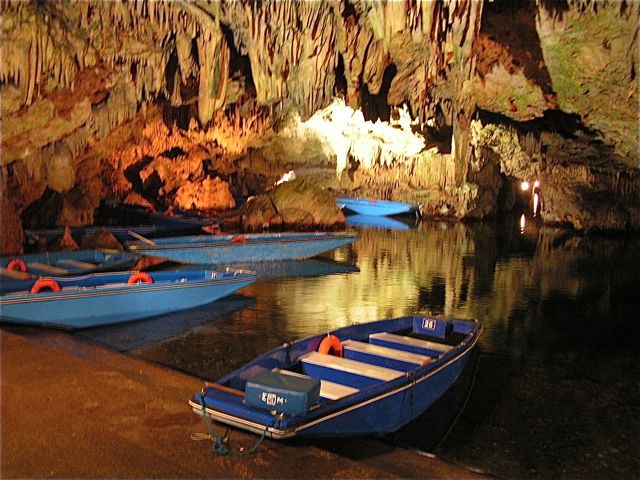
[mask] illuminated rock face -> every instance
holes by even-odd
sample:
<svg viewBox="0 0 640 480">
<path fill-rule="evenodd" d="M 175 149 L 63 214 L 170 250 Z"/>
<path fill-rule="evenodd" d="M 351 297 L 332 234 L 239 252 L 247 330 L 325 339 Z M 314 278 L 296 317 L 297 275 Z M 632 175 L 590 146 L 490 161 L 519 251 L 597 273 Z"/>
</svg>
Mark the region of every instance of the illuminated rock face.
<svg viewBox="0 0 640 480">
<path fill-rule="evenodd" d="M 636 198 L 640 195 L 638 115 L 639 34 L 640 3 L 634 2 L 528 2 L 459 0 L 374 2 L 359 0 L 335 2 L 253 1 L 91 1 L 3 2 L 0 6 L 3 39 L 0 72 L 2 112 L 2 152 L 0 172 L 8 189 L 7 206 L 29 224 L 36 221 L 35 211 L 55 211 L 46 217 L 60 223 L 90 223 L 100 198 L 126 195 L 132 188 L 144 195 L 145 180 L 161 177 L 151 200 L 166 204 L 193 205 L 202 208 L 232 208 L 231 202 L 213 201 L 215 178 L 229 185 L 229 194 L 267 185 L 300 162 L 304 170 L 325 169 L 314 178 L 326 186 L 422 204 L 424 213 L 462 218 L 490 216 L 502 207 L 499 200 L 523 180 L 541 180 L 542 217 L 549 222 L 569 223 L 577 228 L 640 229 Z M 338 122 L 313 139 L 301 127 L 292 135 L 290 119 L 299 116 L 301 126 L 328 109 L 339 94 L 355 119 L 371 122 L 364 131 L 348 128 L 328 134 Z M 390 106 L 403 107 L 412 124 L 376 125 L 375 119 L 389 120 Z M 406 133 L 406 149 L 397 152 L 386 128 Z M 183 152 L 171 168 L 160 158 L 175 147 Z M 188 171 L 196 164 L 189 178 L 162 178 L 163 173 Z M 208 157 L 195 161 L 193 155 L 204 150 Z M 258 155 L 268 159 L 255 171 Z"/>
</svg>

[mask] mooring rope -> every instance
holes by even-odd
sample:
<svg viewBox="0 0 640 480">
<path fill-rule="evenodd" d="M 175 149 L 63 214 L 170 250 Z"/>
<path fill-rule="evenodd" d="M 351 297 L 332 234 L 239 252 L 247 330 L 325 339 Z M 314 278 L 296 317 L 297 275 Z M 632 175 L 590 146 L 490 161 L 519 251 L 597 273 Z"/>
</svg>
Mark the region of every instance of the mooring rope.
<svg viewBox="0 0 640 480">
<path fill-rule="evenodd" d="M 244 450 L 244 446 L 238 451 L 227 448 L 225 444 L 229 436 L 221 437 L 215 433 L 212 423 L 206 412 L 204 397 L 202 393 L 197 393 L 195 396 L 201 407 L 204 420 L 210 434 L 194 433 L 191 436 L 192 440 L 203 440 L 210 439 L 214 442 L 211 448 L 212 453 L 216 455 L 234 455 L 239 456 L 252 454 L 257 450 L 263 441 L 268 431 L 268 429 L 275 425 L 275 422 L 283 416 L 279 415 L 274 416 L 272 422 L 266 426 L 257 442 L 248 450 Z"/>
<path fill-rule="evenodd" d="M 434 450 L 441 446 L 447 438 L 456 425 L 459 419 L 466 408 L 473 389 L 475 383 L 479 365 L 480 361 L 480 354 L 478 354 L 478 359 L 477 359 L 471 383 L 469 387 L 462 406 L 459 410 L 451 425 L 443 437 L 442 437 L 433 450 Z"/>
</svg>

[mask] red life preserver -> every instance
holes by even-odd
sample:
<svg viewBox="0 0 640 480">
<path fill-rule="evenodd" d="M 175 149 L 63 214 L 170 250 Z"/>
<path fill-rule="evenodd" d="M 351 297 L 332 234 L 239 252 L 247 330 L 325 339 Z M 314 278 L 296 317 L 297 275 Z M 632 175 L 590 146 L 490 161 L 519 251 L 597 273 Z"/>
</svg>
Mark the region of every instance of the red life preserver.
<svg viewBox="0 0 640 480">
<path fill-rule="evenodd" d="M 343 357 L 343 350 L 342 345 L 340 340 L 337 336 L 328 334 L 321 342 L 318 348 L 318 352 L 324 354 L 332 354 L 339 357 Z"/>
<path fill-rule="evenodd" d="M 231 239 L 231 243 L 247 243 L 247 241 L 246 237 L 239 235 L 237 235 Z"/>
<path fill-rule="evenodd" d="M 22 259 L 18 258 L 13 258 L 8 264 L 6 268 L 9 270 L 17 270 L 21 271 L 25 273 L 27 272 L 27 267 L 25 263 Z"/>
<path fill-rule="evenodd" d="M 132 284 L 145 283 L 150 284 L 154 283 L 153 279 L 148 273 L 144 272 L 136 272 L 130 276 L 127 282 L 127 284 Z"/>
<path fill-rule="evenodd" d="M 53 292 L 60 292 L 61 288 L 58 283 L 54 280 L 50 278 L 40 278 L 35 282 L 30 291 L 31 294 L 36 294 L 40 292 L 45 289 L 51 290 Z"/>
</svg>

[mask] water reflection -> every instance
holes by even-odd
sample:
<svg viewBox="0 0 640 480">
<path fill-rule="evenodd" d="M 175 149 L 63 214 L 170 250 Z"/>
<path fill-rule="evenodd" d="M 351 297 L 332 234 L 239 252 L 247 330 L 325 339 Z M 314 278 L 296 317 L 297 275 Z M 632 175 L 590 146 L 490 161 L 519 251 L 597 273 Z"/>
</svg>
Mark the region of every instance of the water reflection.
<svg viewBox="0 0 640 480">
<path fill-rule="evenodd" d="M 407 218 L 406 216 L 393 218 L 385 216 L 378 216 L 355 214 L 357 215 L 350 215 L 346 217 L 346 224 L 353 227 L 363 227 L 387 229 L 398 230 L 408 230 L 413 226 L 415 226 L 415 218 L 411 216 Z"/>
<path fill-rule="evenodd" d="M 521 235 L 518 216 L 500 222 L 467 224 L 426 221 L 411 230 L 357 229 L 359 240 L 324 257 L 358 270 L 329 276 L 261 279 L 241 292 L 256 299 L 256 304 L 193 329 L 172 340 L 137 350 L 136 354 L 206 378 L 219 378 L 252 358 L 288 340 L 300 338 L 354 323 L 426 311 L 482 321 L 485 329 L 480 341 L 482 349 L 477 379 L 467 408 L 447 440 L 439 448 L 438 453 L 502 476 L 607 477 L 638 471 L 637 446 L 639 427 L 637 396 L 639 329 L 636 315 L 640 305 L 640 238 L 632 237 L 581 236 L 561 229 L 541 228 L 531 221 Z M 414 429 L 409 440 L 422 449 L 434 445 L 434 438 L 422 444 Z"/>
</svg>

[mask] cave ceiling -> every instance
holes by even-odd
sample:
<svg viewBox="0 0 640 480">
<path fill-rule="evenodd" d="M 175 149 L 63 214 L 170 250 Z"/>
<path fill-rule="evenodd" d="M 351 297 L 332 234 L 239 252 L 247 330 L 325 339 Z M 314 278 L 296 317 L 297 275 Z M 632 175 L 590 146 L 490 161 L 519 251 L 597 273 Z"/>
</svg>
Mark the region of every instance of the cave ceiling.
<svg viewBox="0 0 640 480">
<path fill-rule="evenodd" d="M 446 160 L 445 172 L 431 175 L 441 187 L 458 187 L 473 181 L 479 149 L 501 157 L 501 172 L 519 178 L 543 174 L 546 166 L 534 165 L 536 155 L 566 167 L 577 158 L 568 158 L 562 144 L 569 139 L 580 156 L 604 170 L 616 164 L 632 177 L 623 191 L 636 191 L 638 162 L 638 41 L 640 3 L 579 0 L 513 2 L 505 0 L 382 1 L 340 0 L 321 2 L 271 1 L 200 1 L 122 0 L 54 1 L 1 2 L 2 54 L 0 65 L 2 116 L 2 183 L 11 192 L 13 208 L 20 214 L 47 190 L 63 196 L 88 187 L 78 183 L 89 174 L 77 172 L 80 164 L 99 166 L 101 187 L 93 202 L 118 183 L 116 170 L 133 159 L 132 147 L 151 157 L 176 146 L 187 152 L 187 140 L 214 155 L 239 155 L 251 145 L 246 132 L 260 136 L 294 111 L 305 122 L 339 96 L 348 107 L 361 110 L 367 120 L 388 119 L 391 108 L 405 106 L 420 125 L 433 127 L 425 148 L 435 145 L 454 158 Z M 508 152 L 477 141 L 489 136 L 471 122 L 498 122 L 505 131 L 518 133 L 520 151 L 529 152 L 527 159 L 509 164 Z M 156 116 L 159 107 L 165 123 L 175 123 L 183 133 L 166 133 L 176 143 L 152 147 L 142 132 Z M 113 132 L 119 132 L 121 142 L 113 141 Z M 223 133 L 206 133 L 215 126 Z"/>
</svg>

